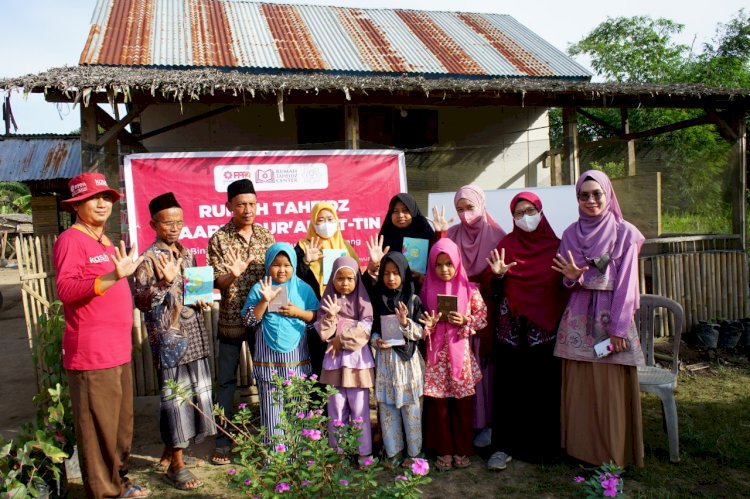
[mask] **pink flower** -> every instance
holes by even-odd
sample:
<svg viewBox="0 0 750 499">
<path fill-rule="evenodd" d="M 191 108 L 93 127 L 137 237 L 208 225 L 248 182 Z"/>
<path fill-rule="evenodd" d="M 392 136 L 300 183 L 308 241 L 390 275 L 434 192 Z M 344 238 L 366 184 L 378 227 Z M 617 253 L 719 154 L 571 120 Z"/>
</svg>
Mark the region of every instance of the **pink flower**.
<svg viewBox="0 0 750 499">
<path fill-rule="evenodd" d="M 316 441 L 321 439 L 321 431 L 316 429 L 312 429 L 308 430 L 303 428 L 302 432 L 302 436 L 305 436 L 312 440 Z"/>
<path fill-rule="evenodd" d="M 341 420 L 337 419 L 333 421 L 333 426 L 338 428 L 346 426 L 345 425 Z"/>
<path fill-rule="evenodd" d="M 584 477 L 580 476 L 576 476 L 574 479 L 574 480 L 576 483 L 580 483 L 584 481 L 585 481 Z"/>
<path fill-rule="evenodd" d="M 244 483 L 246 486 L 250 486 L 252 483 L 253 482 L 249 479 L 246 479 Z"/>
<path fill-rule="evenodd" d="M 310 379 L 315 380 L 319 379 L 317 378 L 319 377 L 315 374 L 312 374 L 310 377 Z"/>
<path fill-rule="evenodd" d="M 306 461 L 308 462 L 306 463 L 308 467 L 314 466 L 315 465 L 315 461 L 311 460 L 308 460 L 310 461 Z"/>
<path fill-rule="evenodd" d="M 368 457 L 363 458 L 361 464 L 366 467 L 371 465 L 374 461 L 373 458 L 372 458 L 368 456 Z"/>
<path fill-rule="evenodd" d="M 275 487 L 276 492 L 281 493 L 282 493 L 291 489 L 290 485 L 284 482 L 278 483 Z"/>
<path fill-rule="evenodd" d="M 362 424 L 364 420 L 363 419 L 362 417 L 358 417 L 354 419 L 354 423 L 360 425 L 358 424 Z"/>
<path fill-rule="evenodd" d="M 417 475 L 426 475 L 429 470 L 429 465 L 426 459 L 419 458 L 414 458 L 411 468 L 412 472 Z"/>
<path fill-rule="evenodd" d="M 309 485 L 312 482 L 309 480 L 303 480 L 300 484 L 301 487 L 305 487 Z"/>
<path fill-rule="evenodd" d="M 304 379 L 308 378 L 307 377 L 307 375 L 303 373 L 299 375 L 299 378 Z"/>
<path fill-rule="evenodd" d="M 312 410 L 309 410 L 307 414 L 307 418 L 313 418 L 314 414 Z"/>
<path fill-rule="evenodd" d="M 305 412 L 303 411 L 298 411 L 296 414 L 297 418 L 300 419 L 304 419 L 305 417 Z"/>
<path fill-rule="evenodd" d="M 248 404 L 246 403 L 240 403 L 238 406 L 239 410 L 246 409 Z"/>
<path fill-rule="evenodd" d="M 287 386 L 291 385 L 292 381 L 291 379 L 286 379 L 281 383 L 285 386 Z"/>
<path fill-rule="evenodd" d="M 349 484 L 349 482 L 345 479 L 340 479 L 339 482 L 342 486 L 348 486 Z"/>
<path fill-rule="evenodd" d="M 408 479 L 409 478 L 404 475 L 399 475 L 395 477 L 395 480 L 400 480 L 407 481 Z"/>
<path fill-rule="evenodd" d="M 280 443 L 275 446 L 275 450 L 278 452 L 285 452 L 287 449 L 285 445 L 286 444 Z"/>
<path fill-rule="evenodd" d="M 603 495 L 606 497 L 617 497 L 618 490 L 619 478 L 606 474 L 610 477 L 602 481 L 601 480 L 601 484 L 604 489 Z"/>
<path fill-rule="evenodd" d="M 227 474 L 231 476 L 235 475 L 237 472 L 238 471 L 234 468 L 231 468 L 227 470 Z"/>
<path fill-rule="evenodd" d="M 287 376 L 294 377 L 296 375 L 296 371 L 295 371 L 292 369 L 288 369 L 287 374 L 289 375 Z"/>
<path fill-rule="evenodd" d="M 321 409 L 317 409 L 313 412 L 317 415 L 321 415 L 323 414 L 323 410 Z"/>
</svg>

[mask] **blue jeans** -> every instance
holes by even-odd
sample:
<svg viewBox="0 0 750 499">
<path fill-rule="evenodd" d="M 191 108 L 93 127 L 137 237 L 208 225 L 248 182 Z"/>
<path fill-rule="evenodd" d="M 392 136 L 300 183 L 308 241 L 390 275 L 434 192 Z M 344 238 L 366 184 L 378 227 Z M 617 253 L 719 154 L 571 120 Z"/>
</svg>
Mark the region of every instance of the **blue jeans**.
<svg viewBox="0 0 750 499">
<path fill-rule="evenodd" d="M 224 410 L 224 414 L 227 419 L 231 420 L 234 413 L 234 396 L 237 385 L 237 369 L 240 357 L 242 342 L 224 340 L 219 338 L 218 366 L 217 383 L 218 381 L 217 398 L 217 403 Z M 230 448 L 232 445 L 232 441 L 220 431 L 216 435 L 215 444 L 217 449 L 222 448 Z"/>
</svg>

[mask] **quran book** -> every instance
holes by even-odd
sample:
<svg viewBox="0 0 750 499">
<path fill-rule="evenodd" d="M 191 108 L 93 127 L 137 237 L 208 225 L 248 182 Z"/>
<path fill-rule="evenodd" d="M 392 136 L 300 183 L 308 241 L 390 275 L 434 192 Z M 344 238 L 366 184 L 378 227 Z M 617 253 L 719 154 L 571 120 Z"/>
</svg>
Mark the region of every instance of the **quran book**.
<svg viewBox="0 0 750 499">
<path fill-rule="evenodd" d="M 427 239 L 418 238 L 404 237 L 402 251 L 409 265 L 411 270 L 422 274 L 426 274 L 428 258 L 429 242 Z"/>
<path fill-rule="evenodd" d="M 393 346 L 404 345 L 405 341 L 397 316 L 395 315 L 384 315 L 380 317 L 381 329 L 381 336 L 383 341 L 388 343 Z"/>
<path fill-rule="evenodd" d="M 184 270 L 184 279 L 183 277 L 184 290 L 183 301 L 185 305 L 190 305 L 194 304 L 198 301 L 202 301 L 208 303 L 212 303 L 214 299 L 213 289 L 214 287 L 214 275 L 212 266 L 204 266 L 202 267 L 189 267 Z"/>
<path fill-rule="evenodd" d="M 273 290 L 280 289 L 280 292 L 269 302 L 267 310 L 270 312 L 278 312 L 283 306 L 288 305 L 288 295 L 286 286 L 274 286 Z"/>
<path fill-rule="evenodd" d="M 323 284 L 327 284 L 331 273 L 334 261 L 339 257 L 348 255 L 346 249 L 323 249 Z"/>
<path fill-rule="evenodd" d="M 458 297 L 455 295 L 448 295 L 438 294 L 437 297 L 438 312 L 442 314 L 440 320 L 442 322 L 447 322 L 449 313 L 458 311 L 457 307 L 458 305 L 457 301 Z"/>
</svg>

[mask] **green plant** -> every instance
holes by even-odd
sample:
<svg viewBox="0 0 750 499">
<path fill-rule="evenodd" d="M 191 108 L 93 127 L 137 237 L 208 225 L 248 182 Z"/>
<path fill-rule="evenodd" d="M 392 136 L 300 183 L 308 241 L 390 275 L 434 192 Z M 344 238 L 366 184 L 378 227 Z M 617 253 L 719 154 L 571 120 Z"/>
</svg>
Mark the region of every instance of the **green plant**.
<svg viewBox="0 0 750 499">
<path fill-rule="evenodd" d="M 575 476 L 574 481 L 582 485 L 586 498 L 615 497 L 623 494 L 624 483 L 621 477 L 623 469 L 616 465 L 611 463 L 601 465 L 595 472 L 594 475 L 587 480 L 582 476 Z"/>
<path fill-rule="evenodd" d="M 274 377 L 274 401 L 283 406 L 278 432 L 268 438 L 264 428 L 254 427 L 251 411 L 243 403 L 231 422 L 227 422 L 217 407 L 216 413 L 223 424 L 217 424 L 218 431 L 224 431 L 222 426 L 229 426 L 233 431 L 227 434 L 233 439 L 237 462 L 227 472 L 229 485 L 238 493 L 255 497 L 280 497 L 289 496 L 297 498 L 334 497 L 412 498 L 421 495 L 420 486 L 431 481 L 426 475 L 430 468 L 426 460 L 418 458 L 410 469 L 392 479 L 380 480 L 377 473 L 383 470 L 375 458 L 358 456 L 359 436 L 363 430 L 361 418 L 350 422 L 334 421 L 337 448 L 330 447 L 328 439 L 328 417 L 324 416 L 323 404 L 336 390 L 329 386 L 322 390 L 314 377 L 297 376 L 291 369 L 286 378 Z M 195 407 L 186 391 L 174 382 L 167 384 L 175 396 Z"/>
</svg>

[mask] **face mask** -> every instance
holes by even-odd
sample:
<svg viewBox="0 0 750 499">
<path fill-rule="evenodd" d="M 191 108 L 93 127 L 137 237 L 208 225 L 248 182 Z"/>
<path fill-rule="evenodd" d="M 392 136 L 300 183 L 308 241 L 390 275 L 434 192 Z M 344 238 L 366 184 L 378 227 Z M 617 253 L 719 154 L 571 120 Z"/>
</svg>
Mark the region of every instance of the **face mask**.
<svg viewBox="0 0 750 499">
<path fill-rule="evenodd" d="M 479 212 L 474 210 L 466 210 L 459 214 L 459 218 L 467 225 L 471 225 L 475 223 L 481 216 Z"/>
<path fill-rule="evenodd" d="M 520 220 L 514 220 L 515 225 L 521 229 L 527 232 L 533 232 L 538 226 L 541 220 L 541 212 L 534 215 L 524 215 Z"/>
<path fill-rule="evenodd" d="M 315 232 L 321 237 L 327 239 L 335 235 L 339 225 L 334 222 L 323 222 L 325 223 L 316 224 L 314 227 Z"/>
</svg>

